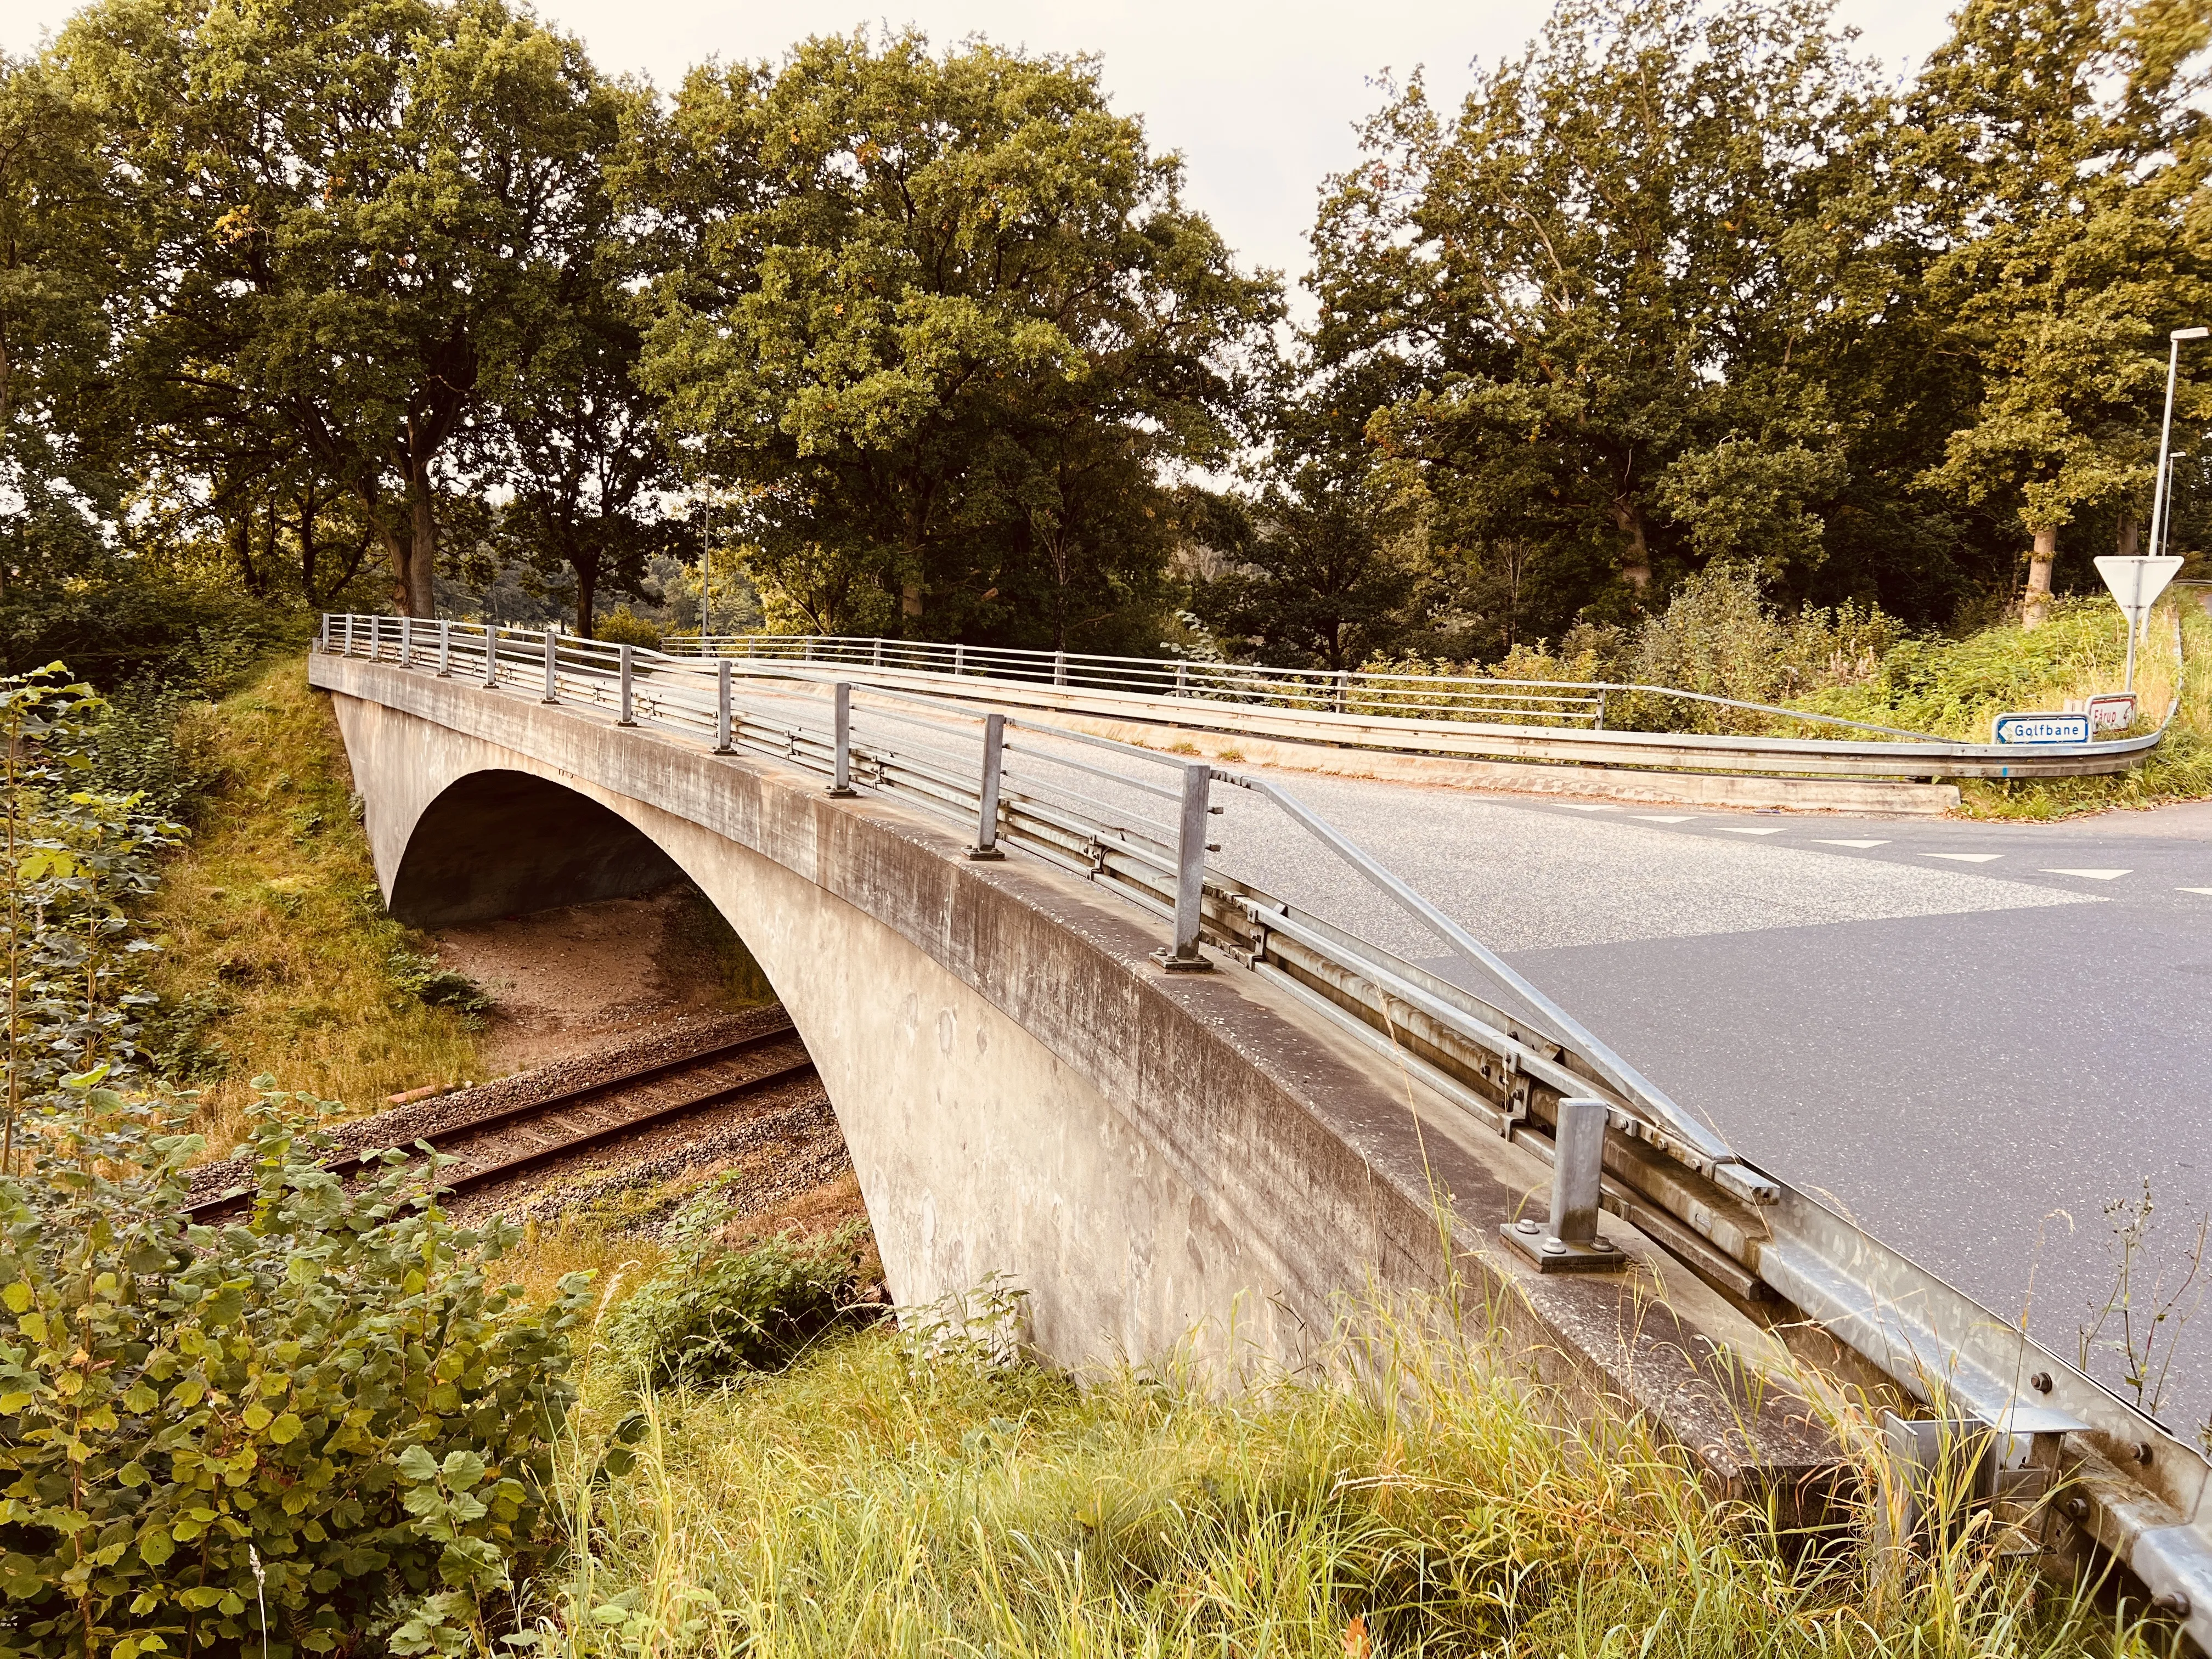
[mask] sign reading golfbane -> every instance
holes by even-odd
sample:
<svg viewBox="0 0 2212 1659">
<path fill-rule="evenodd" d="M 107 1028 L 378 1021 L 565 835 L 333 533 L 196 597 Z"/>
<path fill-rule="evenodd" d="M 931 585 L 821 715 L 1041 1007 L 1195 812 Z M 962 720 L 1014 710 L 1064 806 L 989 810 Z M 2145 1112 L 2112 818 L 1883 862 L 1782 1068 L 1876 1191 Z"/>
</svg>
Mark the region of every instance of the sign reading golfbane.
<svg viewBox="0 0 2212 1659">
<path fill-rule="evenodd" d="M 1996 744 L 2020 745 L 2086 744 L 2093 739 L 2091 716 L 2086 713 L 2057 713 L 2013 712 L 1997 714 L 1993 720 L 1993 740 Z"/>
</svg>

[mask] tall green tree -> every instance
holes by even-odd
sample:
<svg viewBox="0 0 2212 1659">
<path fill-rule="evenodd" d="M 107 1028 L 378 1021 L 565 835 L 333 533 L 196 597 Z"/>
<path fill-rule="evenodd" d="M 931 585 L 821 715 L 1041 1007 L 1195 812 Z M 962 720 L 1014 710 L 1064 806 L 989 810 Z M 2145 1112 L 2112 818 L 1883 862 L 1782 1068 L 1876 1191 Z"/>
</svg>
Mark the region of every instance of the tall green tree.
<svg viewBox="0 0 2212 1659">
<path fill-rule="evenodd" d="M 1331 401 L 1376 398 L 1367 430 L 1386 466 L 1435 499 L 1438 545 L 1469 550 L 1536 544 L 1576 607 L 1632 608 L 1654 582 L 1716 558 L 1753 559 L 1776 572 L 1814 568 L 1823 559 L 1823 514 L 1848 477 L 1849 414 L 1800 361 L 1817 338 L 1869 303 L 1859 265 L 1880 211 L 1858 166 L 1879 100 L 1816 0 L 1566 0 L 1528 51 L 1483 76 L 1453 121 L 1436 112 L 1416 79 L 1368 125 L 1363 164 L 1331 182 L 1314 239 L 1320 314 L 1309 343 L 1315 397 Z"/>
<path fill-rule="evenodd" d="M 6 599 L 21 574 L 80 570 L 100 556 L 125 481 L 113 398 L 114 332 L 107 304 L 116 252 L 97 206 L 101 195 L 94 122 L 68 87 L 45 63 L 0 55 L 0 599 Z"/>
<path fill-rule="evenodd" d="M 2025 622 L 2033 627 L 2048 605 L 2060 532 L 2087 507 L 2117 506 L 2121 551 L 2131 551 L 2150 502 L 2168 328 L 2212 317 L 2212 261 L 2184 221 L 2188 204 L 2207 188 L 2201 97 L 2209 79 L 2189 65 L 2212 39 L 2212 13 L 2187 0 L 1970 0 L 1920 76 L 1901 153 L 1921 184 L 1918 231 L 1935 248 L 1926 275 L 1931 301 L 1954 320 L 1944 343 L 1976 370 L 1981 393 L 1924 481 L 1996 517 L 2001 532 L 2027 539 Z"/>
<path fill-rule="evenodd" d="M 1046 629 L 1055 640 L 1146 574 L 1121 567 L 1130 504 L 1153 513 L 1163 467 L 1220 463 L 1237 440 L 1248 390 L 1239 354 L 1261 343 L 1279 306 L 1273 279 L 1241 274 L 1211 224 L 1180 202 L 1180 159 L 1151 153 L 1139 122 L 1110 111 L 1093 60 L 1018 53 L 975 42 L 938 56 L 911 33 L 810 40 L 783 63 L 695 71 L 665 122 L 640 123 L 623 173 L 627 198 L 658 225 L 665 276 L 653 285 L 643 372 L 677 430 L 696 442 L 702 480 L 742 502 L 754 569 L 772 615 L 831 630 L 890 625 L 943 635 Z"/>
<path fill-rule="evenodd" d="M 599 158 L 616 139 L 623 96 L 597 76 L 579 46 L 501 0 L 279 0 L 241 9 L 212 0 L 102 0 L 73 19 L 56 45 L 55 64 L 99 117 L 112 219 L 136 233 L 129 376 L 146 394 L 139 416 L 229 525 L 243 523 L 253 501 L 312 483 L 350 495 L 389 561 L 395 604 L 413 615 L 432 614 L 440 485 L 461 466 L 460 441 L 561 283 L 606 232 Z"/>
</svg>

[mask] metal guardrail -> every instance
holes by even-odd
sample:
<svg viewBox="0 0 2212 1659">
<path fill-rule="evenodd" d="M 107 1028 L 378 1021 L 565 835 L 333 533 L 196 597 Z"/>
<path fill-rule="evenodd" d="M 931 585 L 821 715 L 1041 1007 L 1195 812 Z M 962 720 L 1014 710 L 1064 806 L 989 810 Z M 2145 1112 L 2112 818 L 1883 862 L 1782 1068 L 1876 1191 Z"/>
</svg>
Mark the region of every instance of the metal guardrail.
<svg viewBox="0 0 2212 1659">
<path fill-rule="evenodd" d="M 980 695 L 1018 706 L 1346 746 L 1586 765 L 1783 775 L 1923 779 L 2078 775 L 2124 770 L 2157 745 L 2179 707 L 2179 695 L 2157 732 L 2132 738 L 2032 748 L 1970 743 L 1832 715 L 1641 684 L 1492 679 L 1486 677 L 1391 675 L 1008 649 L 875 638 L 756 635 L 669 641 L 671 654 L 777 665 L 823 677 Z M 1626 695 L 1664 698 L 1863 734 L 1856 738 L 1761 737 L 1614 729 L 1607 725 L 1607 700 Z"/>
<path fill-rule="evenodd" d="M 1286 791 L 1265 780 L 1053 726 L 1030 727 L 999 709 L 935 694 L 855 685 L 754 664 L 750 670 L 560 635 L 389 617 L 325 616 L 319 648 L 611 713 L 621 726 L 647 725 L 821 775 L 832 795 L 866 790 L 951 822 L 969 836 L 971 858 L 1000 858 L 1011 848 L 1088 879 L 1171 925 L 1171 944 L 1155 958 L 1170 972 L 1212 969 L 1205 948 L 1259 975 L 1425 1084 L 1458 1110 L 1460 1132 L 1501 1135 L 1561 1170 L 1546 1247 L 1565 1230 L 1557 1196 L 1579 1183 L 1746 1312 L 1784 1333 L 1800 1316 L 1857 1354 L 1905 1399 L 1989 1434 L 2011 1490 L 2064 1480 L 2072 1522 L 2130 1567 L 2205 1649 L 2212 1650 L 2212 1468 L 2201 1452 L 1992 1312 L 1827 1207 L 1753 1165 L 1465 929 Z M 1468 964 L 1497 996 L 1490 1000 L 1206 863 L 1214 787 L 1237 788 L 1269 801 Z M 1573 1135 L 1597 1167 L 1558 1166 L 1563 1102 L 1602 1105 L 1603 1136 Z M 1099 798 L 1100 781 L 1163 805 L 1137 810 Z"/>
</svg>

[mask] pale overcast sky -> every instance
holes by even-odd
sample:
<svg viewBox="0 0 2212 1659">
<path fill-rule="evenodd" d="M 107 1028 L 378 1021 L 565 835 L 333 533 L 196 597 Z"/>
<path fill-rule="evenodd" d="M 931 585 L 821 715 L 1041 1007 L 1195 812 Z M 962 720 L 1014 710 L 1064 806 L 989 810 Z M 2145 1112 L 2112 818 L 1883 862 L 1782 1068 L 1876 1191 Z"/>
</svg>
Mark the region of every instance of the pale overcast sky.
<svg viewBox="0 0 2212 1659">
<path fill-rule="evenodd" d="M 975 33 L 1036 51 L 1097 52 L 1115 107 L 1143 115 L 1155 148 L 1179 149 L 1186 158 L 1188 200 L 1209 215 L 1246 263 L 1301 273 L 1320 179 L 1354 158 L 1353 125 L 1379 102 L 1370 76 L 1425 65 L 1437 101 L 1455 106 L 1469 82 L 1468 66 L 1516 52 L 1540 27 L 1549 0 L 1405 1 L 1395 5 L 1348 4 L 1343 0 L 776 0 L 775 3 L 729 4 L 713 0 L 541 0 L 540 13 L 583 38 L 603 70 L 641 72 L 672 88 L 688 65 L 704 58 L 772 58 L 797 39 L 867 25 L 917 26 L 940 45 Z M 1841 0 L 1838 20 L 1862 31 L 1861 49 L 1897 70 L 1916 62 L 1943 38 L 1948 6 L 1920 0 Z M 6 0 L 0 3 L 0 48 L 27 51 L 76 8 L 70 0 Z"/>
</svg>

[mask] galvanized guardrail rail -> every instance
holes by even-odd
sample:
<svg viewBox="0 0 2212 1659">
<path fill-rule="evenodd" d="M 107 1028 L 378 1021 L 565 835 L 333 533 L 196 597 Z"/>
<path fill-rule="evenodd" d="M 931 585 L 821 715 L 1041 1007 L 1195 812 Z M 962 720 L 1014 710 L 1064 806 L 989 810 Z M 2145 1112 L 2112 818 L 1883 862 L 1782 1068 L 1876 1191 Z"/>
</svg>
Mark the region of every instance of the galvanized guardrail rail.
<svg viewBox="0 0 2212 1659">
<path fill-rule="evenodd" d="M 1506 1137 L 1554 1166 L 1553 1212 L 1542 1239 L 1571 1248 L 1589 1192 L 1778 1335 L 1807 1321 L 1846 1347 L 1905 1400 L 1985 1439 L 1993 1488 L 2029 1498 L 2063 1480 L 2064 1508 L 2044 1513 L 2046 1528 L 2073 1527 L 2127 1566 L 2200 1646 L 2212 1651 L 2212 1461 L 2020 1329 L 1811 1197 L 1749 1163 L 1500 957 L 1287 792 L 1263 779 L 1050 726 L 1031 728 L 986 703 L 933 695 L 854 684 L 665 654 L 566 636 L 377 617 L 325 617 L 319 648 L 610 711 L 622 725 L 648 725 L 819 775 L 832 794 L 865 789 L 951 822 L 972 837 L 970 857 L 995 858 L 1012 848 L 1087 878 L 1170 924 L 1172 942 L 1157 958 L 1168 971 L 1209 969 L 1205 948 L 1267 980 L 1380 1054 L 1413 1071 L 1462 1113 L 1461 1132 Z M 1271 802 L 1475 969 L 1498 999 L 1482 997 L 1205 862 L 1215 788 L 1242 789 Z M 1603 1109 L 1602 1136 L 1559 1131 L 1589 1108 Z M 1099 798 L 1102 783 L 1161 804 L 1140 811 Z"/>
<path fill-rule="evenodd" d="M 1554 682 L 1288 669 L 1224 663 L 1009 649 L 876 638 L 754 635 L 670 641 L 671 653 L 786 665 L 829 678 L 991 697 L 1017 706 L 1346 746 L 1559 763 L 1696 771 L 1901 779 L 2050 777 L 2117 772 L 2136 763 L 2160 741 L 2179 706 L 2179 695 L 2155 732 L 2080 744 L 2024 747 L 1960 742 L 1887 726 L 1670 688 L 1625 683 Z M 1607 708 L 1628 696 L 1672 700 L 1849 732 L 1849 738 L 1765 737 L 1616 730 L 1607 726 Z"/>
</svg>

